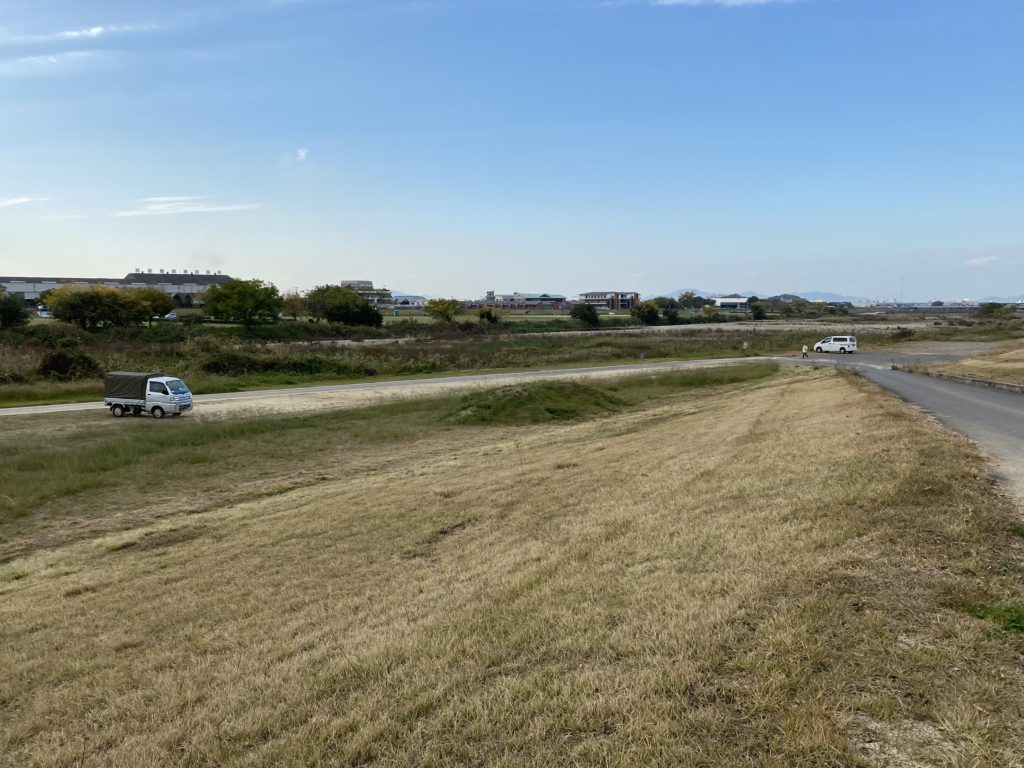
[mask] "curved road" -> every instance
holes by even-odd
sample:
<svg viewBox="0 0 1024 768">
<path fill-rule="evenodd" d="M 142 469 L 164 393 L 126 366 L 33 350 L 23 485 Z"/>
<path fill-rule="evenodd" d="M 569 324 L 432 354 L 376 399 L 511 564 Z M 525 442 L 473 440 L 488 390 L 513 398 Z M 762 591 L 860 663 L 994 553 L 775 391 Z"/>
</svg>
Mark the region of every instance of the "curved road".
<svg viewBox="0 0 1024 768">
<path fill-rule="evenodd" d="M 1020 497 L 1024 499 L 1024 395 L 937 379 L 892 369 L 892 363 L 936 362 L 965 357 L 977 352 L 979 345 L 959 345 L 952 343 L 920 351 L 914 349 L 884 353 L 860 353 L 853 356 L 815 355 L 809 360 L 789 358 L 733 358 L 488 374 L 407 380 L 369 382 L 205 395 L 194 397 L 197 403 L 259 398 L 291 397 L 312 394 L 351 391 L 386 391 L 392 388 L 442 385 L 501 384 L 519 380 L 538 380 L 657 370 L 690 369 L 738 362 L 773 361 L 788 364 L 819 364 L 842 365 L 861 372 L 871 381 L 932 414 L 943 424 L 977 442 L 1000 463 L 1000 476 Z M 0 416 L 6 416 L 103 409 L 102 403 L 85 403 L 0 409 Z"/>
</svg>

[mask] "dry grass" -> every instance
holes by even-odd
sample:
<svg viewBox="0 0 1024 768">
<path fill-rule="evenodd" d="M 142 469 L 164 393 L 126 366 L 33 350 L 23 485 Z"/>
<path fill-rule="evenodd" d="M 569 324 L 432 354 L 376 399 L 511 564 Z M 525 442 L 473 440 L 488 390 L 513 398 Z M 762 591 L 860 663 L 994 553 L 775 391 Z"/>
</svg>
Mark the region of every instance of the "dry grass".
<svg viewBox="0 0 1024 768">
<path fill-rule="evenodd" d="M 969 445 L 932 427 L 903 405 L 848 376 L 802 370 L 786 380 L 750 385 L 730 393 L 685 395 L 639 410 L 580 424 L 476 432 L 469 443 L 438 437 L 430 453 L 392 446 L 392 460 L 276 494 L 85 540 L 0 565 L 0 765 L 502 765 L 822 766 L 827 765 L 1021 765 L 1024 736 L 1024 677 L 1020 640 L 975 615 L 980 605 L 1020 603 L 1022 539 L 1007 534 L 1013 509 L 985 477 L 982 461 Z"/>
<path fill-rule="evenodd" d="M 1024 340 L 1018 340 L 1002 346 L 996 351 L 955 363 L 930 366 L 928 369 L 953 375 L 1024 385 Z"/>
</svg>

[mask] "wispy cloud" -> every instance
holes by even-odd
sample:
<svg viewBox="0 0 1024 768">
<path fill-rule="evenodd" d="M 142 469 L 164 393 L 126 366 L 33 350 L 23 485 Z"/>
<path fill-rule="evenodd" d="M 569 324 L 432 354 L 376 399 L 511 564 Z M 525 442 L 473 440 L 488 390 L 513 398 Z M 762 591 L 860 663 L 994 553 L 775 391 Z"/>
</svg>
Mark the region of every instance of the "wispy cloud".
<svg viewBox="0 0 1024 768">
<path fill-rule="evenodd" d="M 280 155 L 278 163 L 282 166 L 291 166 L 297 164 L 302 164 L 306 162 L 309 156 L 309 152 L 308 148 L 300 148 L 295 150 L 291 150 Z"/>
<path fill-rule="evenodd" d="M 1012 254 L 1004 256 L 987 256 L 971 258 L 964 263 L 964 266 L 968 268 L 979 269 L 987 267 L 992 267 L 1019 266 L 1024 265 L 1024 258 Z"/>
<path fill-rule="evenodd" d="M 248 203 L 244 204 L 221 204 L 210 202 L 210 196 L 167 196 L 141 199 L 139 208 L 115 213 L 116 217 L 158 216 L 187 214 L 214 213 L 246 211 L 261 208 L 259 204 Z"/>
<path fill-rule="evenodd" d="M 0 208 L 4 208 L 17 206 L 35 203 L 48 201 L 50 198 L 40 197 L 21 196 L 21 197 L 0 198 Z"/>
<path fill-rule="evenodd" d="M 8 75 L 13 76 L 25 76 L 40 75 L 63 72 L 71 67 L 100 59 L 103 54 L 93 51 L 75 50 L 43 55 L 26 56 L 5 60 L 0 60 L 0 76 Z"/>
<path fill-rule="evenodd" d="M 79 42 L 98 39 L 102 37 L 151 31 L 157 30 L 161 28 L 158 24 L 147 23 L 143 24 L 117 24 L 101 25 L 37 34 L 15 34 L 5 33 L 0 29 L 0 45 L 23 45 L 51 43 L 65 41 Z"/>
</svg>

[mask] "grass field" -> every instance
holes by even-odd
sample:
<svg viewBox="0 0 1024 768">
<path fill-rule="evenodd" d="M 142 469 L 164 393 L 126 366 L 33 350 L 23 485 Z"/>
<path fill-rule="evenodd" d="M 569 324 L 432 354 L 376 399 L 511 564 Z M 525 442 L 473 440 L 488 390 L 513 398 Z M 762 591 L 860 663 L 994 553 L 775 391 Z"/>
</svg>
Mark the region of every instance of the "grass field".
<svg viewBox="0 0 1024 768">
<path fill-rule="evenodd" d="M 547 412 L 548 393 L 524 396 L 538 406 L 496 425 L 451 417 L 482 406 L 453 399 L 305 418 L 233 423 L 126 421 L 85 415 L 5 420 L 0 445 L 22 448 L 5 456 L 0 492 L 13 506 L 0 521 L 7 557 L 0 575 L 0 766 L 413 765 L 816 766 L 1020 765 L 1024 740 L 1022 539 L 1015 510 L 989 480 L 975 450 L 851 375 L 804 369 L 730 383 L 727 379 L 609 385 L 577 419 Z M 33 498 L 24 481 L 47 464 L 84 483 Z"/>
<path fill-rule="evenodd" d="M 1017 339 L 988 354 L 955 363 L 930 366 L 929 370 L 960 376 L 977 378 L 1015 384 L 1024 385 L 1024 340 Z"/>
</svg>

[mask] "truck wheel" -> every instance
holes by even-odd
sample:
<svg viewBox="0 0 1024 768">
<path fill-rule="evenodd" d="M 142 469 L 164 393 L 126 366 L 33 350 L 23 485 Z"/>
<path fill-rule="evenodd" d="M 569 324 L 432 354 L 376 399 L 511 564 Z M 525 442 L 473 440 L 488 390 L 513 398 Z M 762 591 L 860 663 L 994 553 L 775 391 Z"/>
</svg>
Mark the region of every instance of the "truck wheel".
<svg viewBox="0 0 1024 768">
<path fill-rule="evenodd" d="M 846 354 L 847 352 L 846 348 L 845 347 L 841 347 L 839 350 L 840 354 Z"/>
<path fill-rule="evenodd" d="M 151 414 L 154 418 L 158 419 L 162 419 L 164 417 L 165 413 L 163 409 L 157 406 L 151 409 Z"/>
<path fill-rule="evenodd" d="M 124 407 L 120 404 L 116 404 L 111 407 L 111 414 L 116 417 L 121 417 L 124 415 L 125 411 Z"/>
<path fill-rule="evenodd" d="M 822 353 L 822 347 L 818 346 L 813 350 L 817 353 Z"/>
</svg>

